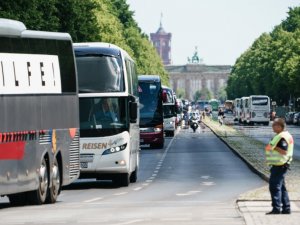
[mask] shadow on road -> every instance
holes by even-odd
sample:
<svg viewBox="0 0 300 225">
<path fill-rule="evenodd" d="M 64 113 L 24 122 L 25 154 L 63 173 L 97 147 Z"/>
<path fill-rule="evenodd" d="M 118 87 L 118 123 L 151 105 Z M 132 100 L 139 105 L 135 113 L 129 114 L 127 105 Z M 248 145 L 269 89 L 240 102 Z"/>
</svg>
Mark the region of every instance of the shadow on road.
<svg viewBox="0 0 300 225">
<path fill-rule="evenodd" d="M 62 190 L 79 190 L 96 189 L 115 189 L 120 188 L 120 187 L 116 185 L 110 180 L 98 180 L 84 179 L 80 179 L 71 184 L 63 187 Z"/>
</svg>

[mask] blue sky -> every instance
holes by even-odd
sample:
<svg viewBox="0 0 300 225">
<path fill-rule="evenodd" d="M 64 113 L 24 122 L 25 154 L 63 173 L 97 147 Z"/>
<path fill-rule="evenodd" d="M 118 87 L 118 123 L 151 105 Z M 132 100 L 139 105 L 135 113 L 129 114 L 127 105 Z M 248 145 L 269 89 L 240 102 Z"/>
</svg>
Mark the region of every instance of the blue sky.
<svg viewBox="0 0 300 225">
<path fill-rule="evenodd" d="M 131 10 L 135 11 L 135 18 L 142 30 L 148 35 L 152 32 L 156 32 L 159 26 L 161 12 L 163 15 L 162 23 L 165 30 L 172 33 L 172 58 L 173 64 L 185 64 L 187 61 L 187 57 L 192 55 L 197 45 L 199 55 L 205 64 L 214 65 L 220 64 L 233 65 L 235 61 L 253 42 L 257 38 L 264 32 L 270 32 L 277 25 L 286 18 L 289 7 L 300 6 L 300 0 L 127 0 Z"/>
</svg>

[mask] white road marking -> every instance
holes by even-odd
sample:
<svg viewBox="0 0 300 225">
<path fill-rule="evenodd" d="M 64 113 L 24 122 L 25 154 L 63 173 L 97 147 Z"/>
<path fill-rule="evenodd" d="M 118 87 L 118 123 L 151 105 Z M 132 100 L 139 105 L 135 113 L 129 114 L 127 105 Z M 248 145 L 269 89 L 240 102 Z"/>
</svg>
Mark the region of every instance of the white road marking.
<svg viewBox="0 0 300 225">
<path fill-rule="evenodd" d="M 138 187 L 133 189 L 134 191 L 138 191 L 142 189 L 144 187 Z"/>
<path fill-rule="evenodd" d="M 150 183 L 154 181 L 150 179 L 149 179 L 145 181 L 148 183 Z"/>
<path fill-rule="evenodd" d="M 158 175 L 156 174 L 152 174 L 152 177 L 156 177 Z"/>
<path fill-rule="evenodd" d="M 192 194 L 186 193 L 177 193 L 176 196 L 188 196 Z"/>
<path fill-rule="evenodd" d="M 101 200 L 104 198 L 102 197 L 96 197 L 98 198 L 94 198 L 89 200 L 84 201 L 84 203 L 88 203 L 96 201 Z"/>
<path fill-rule="evenodd" d="M 141 185 L 146 186 L 150 185 L 148 184 L 150 183 L 144 183 Z"/>
<path fill-rule="evenodd" d="M 206 176 L 201 176 L 202 179 L 208 179 L 213 178 L 208 175 Z"/>
<path fill-rule="evenodd" d="M 129 192 L 122 192 L 120 193 L 116 193 L 113 195 L 117 196 L 124 195 L 128 193 Z"/>
<path fill-rule="evenodd" d="M 162 218 L 161 221 L 167 221 L 165 222 L 170 221 L 190 221 L 193 219 L 191 218 Z"/>
<path fill-rule="evenodd" d="M 201 184 L 205 186 L 210 186 L 217 185 L 213 182 L 202 182 Z"/>
<path fill-rule="evenodd" d="M 196 190 L 198 191 L 189 191 L 188 193 L 194 194 L 202 192 L 203 191 Z"/>
<path fill-rule="evenodd" d="M 187 196 L 194 195 L 198 193 L 203 192 L 201 191 L 195 190 L 197 191 L 191 191 L 184 193 L 177 193 L 176 196 Z"/>
<path fill-rule="evenodd" d="M 127 225 L 137 223 L 143 222 L 146 220 L 142 219 L 135 219 L 137 220 L 126 221 L 128 222 L 123 222 L 115 224 L 113 225 Z"/>
</svg>

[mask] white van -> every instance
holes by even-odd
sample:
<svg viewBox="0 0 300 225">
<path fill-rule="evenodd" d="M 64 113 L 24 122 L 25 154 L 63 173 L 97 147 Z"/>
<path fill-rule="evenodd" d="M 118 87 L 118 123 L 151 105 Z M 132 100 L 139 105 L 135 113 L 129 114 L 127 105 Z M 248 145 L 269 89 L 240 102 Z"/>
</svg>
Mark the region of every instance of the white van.
<svg viewBox="0 0 300 225">
<path fill-rule="evenodd" d="M 240 121 L 240 116 L 241 110 L 240 106 L 241 100 L 240 98 L 236 98 L 234 101 L 233 112 L 234 121 Z"/>
<path fill-rule="evenodd" d="M 249 120 L 250 115 L 249 114 L 249 97 L 242 97 L 241 100 L 240 105 L 241 109 L 239 110 L 241 110 L 240 117 L 240 122 L 244 124 L 247 124 Z"/>
<path fill-rule="evenodd" d="M 268 96 L 264 95 L 251 95 L 249 98 L 249 117 L 246 122 L 252 125 L 255 123 L 259 123 L 263 124 L 267 126 L 269 125 L 270 117 L 270 99 Z"/>
</svg>

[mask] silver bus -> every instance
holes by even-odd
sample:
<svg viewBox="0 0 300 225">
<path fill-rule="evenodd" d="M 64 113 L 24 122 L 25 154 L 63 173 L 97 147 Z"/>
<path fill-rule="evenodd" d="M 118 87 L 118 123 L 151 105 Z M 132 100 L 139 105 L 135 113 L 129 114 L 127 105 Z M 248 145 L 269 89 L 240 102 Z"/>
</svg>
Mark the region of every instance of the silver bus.
<svg viewBox="0 0 300 225">
<path fill-rule="evenodd" d="M 8 196 L 11 203 L 19 205 L 30 204 L 54 203 L 59 195 L 62 186 L 69 184 L 79 177 L 79 107 L 75 61 L 70 34 L 63 33 L 45 32 L 27 30 L 24 24 L 18 21 L 4 19 L 0 19 L 0 155 L 0 196 Z"/>
<path fill-rule="evenodd" d="M 79 90 L 80 122 L 80 152 L 81 178 L 94 178 L 106 180 L 111 180 L 118 186 L 128 186 L 130 182 L 136 182 L 139 163 L 139 143 L 140 145 L 138 98 L 138 80 L 134 62 L 128 54 L 120 48 L 112 44 L 104 43 L 76 43 L 74 47 L 76 58 L 78 74 Z"/>
</svg>

